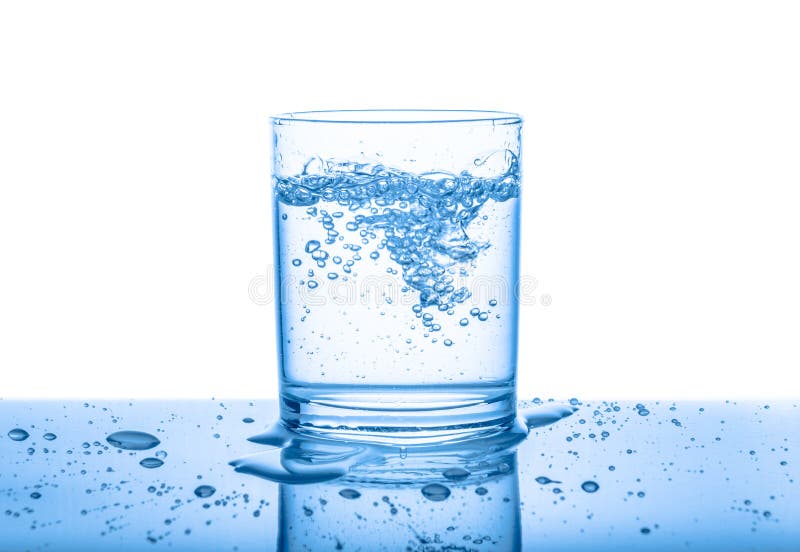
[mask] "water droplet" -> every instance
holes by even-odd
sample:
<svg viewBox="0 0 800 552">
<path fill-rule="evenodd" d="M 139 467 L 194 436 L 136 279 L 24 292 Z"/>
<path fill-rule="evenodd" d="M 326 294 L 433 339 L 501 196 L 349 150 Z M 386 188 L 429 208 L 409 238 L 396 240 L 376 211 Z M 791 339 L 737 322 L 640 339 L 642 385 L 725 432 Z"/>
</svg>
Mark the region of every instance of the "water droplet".
<svg viewBox="0 0 800 552">
<path fill-rule="evenodd" d="M 480 313 L 480 309 L 477 308 L 477 307 L 470 309 L 470 315 L 474 316 L 478 316 Z"/>
<path fill-rule="evenodd" d="M 616 469 L 614 465 L 610 465 L 609 467 L 608 465 L 608 470 L 611 471 L 615 471 L 615 469 Z"/>
<path fill-rule="evenodd" d="M 453 341 L 449 339 L 446 339 L 443 341 L 444 345 L 449 347 L 453 345 Z"/>
<path fill-rule="evenodd" d="M 583 490 L 588 493 L 592 493 L 596 492 L 599 488 L 599 486 L 596 482 L 592 481 L 586 481 L 581 484 L 582 491 Z"/>
<path fill-rule="evenodd" d="M 339 495 L 346 499 L 353 500 L 359 498 L 361 495 L 361 493 L 353 489 L 347 488 L 339 491 Z"/>
<path fill-rule="evenodd" d="M 560 481 L 553 480 L 545 476 L 540 476 L 535 478 L 536 482 L 542 485 L 545 485 L 553 483 L 559 484 L 562 482 Z"/>
<path fill-rule="evenodd" d="M 640 491 L 636 493 L 639 498 L 643 498 L 645 496 L 645 492 L 641 491 Z"/>
<path fill-rule="evenodd" d="M 306 243 L 305 247 L 305 251 L 308 253 L 312 253 L 320 248 L 320 242 L 316 240 L 310 240 Z"/>
<path fill-rule="evenodd" d="M 483 496 L 487 494 L 488 492 L 488 490 L 486 488 L 482 487 L 478 487 L 475 489 L 475 493 L 480 496 Z"/>
<path fill-rule="evenodd" d="M 14 441 L 22 441 L 26 440 L 29 436 L 28 432 L 20 428 L 16 428 L 8 432 L 8 437 Z"/>
<path fill-rule="evenodd" d="M 252 423 L 256 420 L 250 417 L 246 417 L 242 419 L 242 422 L 248 424 Z"/>
<path fill-rule="evenodd" d="M 142 467 L 150 469 L 161 467 L 164 463 L 161 459 L 153 457 L 149 457 L 141 460 L 139 463 Z"/>
<path fill-rule="evenodd" d="M 651 531 L 648 527 L 644 527 L 640 529 L 640 532 L 645 535 L 649 534 Z"/>
<path fill-rule="evenodd" d="M 432 501 L 442 501 L 450 496 L 451 492 L 446 486 L 436 483 L 432 483 L 423 487 L 421 491 L 424 497 Z"/>
<path fill-rule="evenodd" d="M 469 320 L 466 318 L 462 318 L 459 322 L 460 325 L 462 326 L 466 326 L 469 324 Z"/>
<path fill-rule="evenodd" d="M 106 438 L 107 442 L 113 446 L 125 450 L 146 450 L 154 448 L 160 444 L 159 439 L 147 433 L 136 431 L 126 431 L 114 432 Z M 87 442 L 83 448 L 89 448 Z"/>
<path fill-rule="evenodd" d="M 330 280 L 334 280 L 338 278 L 339 277 L 338 273 L 333 272 L 329 272 L 327 275 L 327 276 Z"/>
<path fill-rule="evenodd" d="M 158 458 L 164 459 L 165 458 L 168 456 L 166 451 L 160 450 L 154 454 Z"/>
<path fill-rule="evenodd" d="M 51 433 L 48 432 L 43 435 L 43 437 L 45 440 L 52 441 L 56 439 L 57 437 L 55 434 Z"/>
<path fill-rule="evenodd" d="M 309 280 L 307 283 L 307 284 L 310 289 L 314 289 L 318 287 L 318 282 L 317 282 L 314 280 Z"/>
<path fill-rule="evenodd" d="M 212 496 L 216 491 L 215 487 L 208 485 L 202 485 L 197 487 L 194 491 L 195 495 L 200 498 L 207 498 Z"/>
<path fill-rule="evenodd" d="M 470 476 L 470 472 L 462 468 L 457 467 L 453 468 L 449 468 L 442 473 L 444 477 L 452 481 L 461 481 Z"/>
<path fill-rule="evenodd" d="M 292 265 L 296 267 L 300 266 L 302 263 L 301 259 L 296 258 L 292 260 Z"/>
<path fill-rule="evenodd" d="M 488 313 L 484 312 L 483 312 L 478 315 L 478 319 L 481 321 L 486 321 L 488 318 Z"/>
<path fill-rule="evenodd" d="M 498 304 L 497 300 L 493 299 L 489 301 L 489 305 L 493 307 L 497 305 Z"/>
<path fill-rule="evenodd" d="M 42 495 L 38 492 L 33 492 L 29 495 L 33 499 L 37 499 L 41 498 Z"/>
</svg>

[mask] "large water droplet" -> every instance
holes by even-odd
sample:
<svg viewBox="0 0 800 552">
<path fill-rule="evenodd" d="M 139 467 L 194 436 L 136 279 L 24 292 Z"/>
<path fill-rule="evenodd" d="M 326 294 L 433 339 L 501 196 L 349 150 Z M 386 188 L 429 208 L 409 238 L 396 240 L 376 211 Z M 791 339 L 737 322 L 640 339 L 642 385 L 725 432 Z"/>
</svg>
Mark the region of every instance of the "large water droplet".
<svg viewBox="0 0 800 552">
<path fill-rule="evenodd" d="M 149 457 L 141 460 L 139 464 L 143 467 L 150 469 L 161 467 L 165 463 L 161 459 L 153 457 Z"/>
<path fill-rule="evenodd" d="M 160 443 L 159 439 L 147 433 L 136 431 L 130 431 L 126 430 L 113 433 L 106 438 L 107 442 L 116 447 L 125 450 L 147 450 L 158 446 Z"/>
<path fill-rule="evenodd" d="M 442 501 L 446 499 L 450 496 L 451 492 L 446 486 L 436 483 L 432 483 L 423 487 L 421 491 L 424 497 L 432 501 Z"/>
<path fill-rule="evenodd" d="M 586 492 L 588 493 L 592 493 L 596 492 L 599 488 L 599 486 L 596 482 L 592 481 L 586 481 L 581 484 L 581 488 Z"/>
<path fill-rule="evenodd" d="M 208 485 L 202 485 L 197 487 L 194 491 L 195 495 L 200 498 L 207 498 L 213 495 L 216 491 L 215 487 Z"/>
<path fill-rule="evenodd" d="M 15 441 L 23 441 L 29 437 L 29 433 L 23 429 L 17 428 L 8 432 L 8 437 Z"/>
<path fill-rule="evenodd" d="M 470 476 L 470 472 L 462 468 L 454 467 L 456 468 L 450 468 L 444 471 L 443 474 L 444 477 L 452 481 L 460 481 L 465 479 Z"/>
<path fill-rule="evenodd" d="M 353 500 L 359 498 L 361 495 L 361 493 L 353 489 L 347 488 L 339 491 L 339 495 L 346 499 Z"/>
</svg>

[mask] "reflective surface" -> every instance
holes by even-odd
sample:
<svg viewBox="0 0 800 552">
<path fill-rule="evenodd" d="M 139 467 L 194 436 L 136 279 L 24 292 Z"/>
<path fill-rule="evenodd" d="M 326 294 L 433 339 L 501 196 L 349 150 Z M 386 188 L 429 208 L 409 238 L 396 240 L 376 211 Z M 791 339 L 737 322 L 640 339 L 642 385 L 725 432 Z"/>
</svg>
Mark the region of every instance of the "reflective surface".
<svg viewBox="0 0 800 552">
<path fill-rule="evenodd" d="M 523 422 L 502 438 L 437 447 L 400 448 L 308 440 L 271 427 L 279 412 L 272 401 L 48 402 L 0 402 L 0 550 L 295 550 L 797 550 L 800 546 L 800 506 L 797 476 L 800 411 L 799 402 L 616 403 L 612 402 L 521 404 L 530 428 L 528 436 Z"/>
</svg>

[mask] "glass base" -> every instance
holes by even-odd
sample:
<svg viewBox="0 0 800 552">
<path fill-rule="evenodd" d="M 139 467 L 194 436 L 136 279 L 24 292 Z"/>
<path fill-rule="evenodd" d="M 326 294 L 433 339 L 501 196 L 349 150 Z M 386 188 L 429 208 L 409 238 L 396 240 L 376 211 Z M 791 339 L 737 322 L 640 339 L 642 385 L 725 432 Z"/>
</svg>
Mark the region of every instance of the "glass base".
<svg viewBox="0 0 800 552">
<path fill-rule="evenodd" d="M 456 442 L 487 437 L 510 430 L 515 424 L 516 404 L 514 383 L 501 385 L 461 386 L 355 386 L 333 385 L 315 386 L 283 385 L 281 392 L 281 418 L 287 428 L 298 433 L 339 440 L 409 446 Z"/>
</svg>

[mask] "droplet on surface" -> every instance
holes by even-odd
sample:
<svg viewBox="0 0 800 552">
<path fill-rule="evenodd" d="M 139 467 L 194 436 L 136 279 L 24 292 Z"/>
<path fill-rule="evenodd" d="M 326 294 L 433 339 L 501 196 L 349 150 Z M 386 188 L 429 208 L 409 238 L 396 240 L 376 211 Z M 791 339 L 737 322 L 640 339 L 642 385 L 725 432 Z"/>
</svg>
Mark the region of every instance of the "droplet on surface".
<svg viewBox="0 0 800 552">
<path fill-rule="evenodd" d="M 361 495 L 361 493 L 353 489 L 347 488 L 339 491 L 339 495 L 346 499 L 353 500 L 359 498 Z"/>
<path fill-rule="evenodd" d="M 29 495 L 33 499 L 37 499 L 41 498 L 42 495 L 38 492 L 33 492 Z"/>
<path fill-rule="evenodd" d="M 197 487 L 194 491 L 195 495 L 200 498 L 207 498 L 213 495 L 216 491 L 215 487 L 208 485 L 202 485 Z"/>
<path fill-rule="evenodd" d="M 596 492 L 599 488 L 599 486 L 596 482 L 592 481 L 586 481 L 581 484 L 582 491 L 583 490 L 588 493 L 592 493 Z"/>
<path fill-rule="evenodd" d="M 17 428 L 8 432 L 8 437 L 14 441 L 23 441 L 29 437 L 29 433 L 23 429 Z"/>
<path fill-rule="evenodd" d="M 154 436 L 144 432 L 127 430 L 113 433 L 106 438 L 107 442 L 111 445 L 124 450 L 146 450 L 151 449 L 159 445 L 160 441 Z"/>
<path fill-rule="evenodd" d="M 423 487 L 421 491 L 424 497 L 432 501 L 442 501 L 446 499 L 450 496 L 451 492 L 446 486 L 436 483 L 432 483 Z"/>
<path fill-rule="evenodd" d="M 470 476 L 470 472 L 462 468 L 454 467 L 456 468 L 450 468 L 444 471 L 443 474 L 444 477 L 452 481 L 460 481 L 465 479 Z"/>
<path fill-rule="evenodd" d="M 540 476 L 535 478 L 536 482 L 542 485 L 546 485 L 552 483 L 560 484 L 562 482 L 553 480 L 548 477 L 544 476 Z"/>
<path fill-rule="evenodd" d="M 244 423 L 249 424 L 254 422 L 254 419 L 250 417 L 246 417 L 242 419 L 243 424 Z"/>
<path fill-rule="evenodd" d="M 150 469 L 161 467 L 165 463 L 161 459 L 153 457 L 149 457 L 141 460 L 139 463 L 142 467 Z"/>
<path fill-rule="evenodd" d="M 54 434 L 49 432 L 47 434 L 46 432 L 43 436 L 44 439 L 50 441 L 54 440 L 58 437 Z"/>
</svg>

